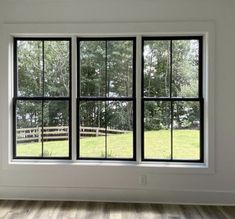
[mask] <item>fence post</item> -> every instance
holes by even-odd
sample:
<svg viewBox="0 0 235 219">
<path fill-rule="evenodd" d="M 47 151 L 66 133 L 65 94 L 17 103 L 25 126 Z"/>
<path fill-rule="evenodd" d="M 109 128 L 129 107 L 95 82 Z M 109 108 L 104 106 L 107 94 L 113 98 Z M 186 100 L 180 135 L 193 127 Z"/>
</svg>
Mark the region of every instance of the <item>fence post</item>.
<svg viewBox="0 0 235 219">
<path fill-rule="evenodd" d="M 41 140 L 41 129 L 43 128 L 39 127 L 38 128 L 38 141 L 40 144 Z"/>
<path fill-rule="evenodd" d="M 96 131 L 96 137 L 100 136 L 99 135 L 99 128 L 97 128 Z"/>
</svg>

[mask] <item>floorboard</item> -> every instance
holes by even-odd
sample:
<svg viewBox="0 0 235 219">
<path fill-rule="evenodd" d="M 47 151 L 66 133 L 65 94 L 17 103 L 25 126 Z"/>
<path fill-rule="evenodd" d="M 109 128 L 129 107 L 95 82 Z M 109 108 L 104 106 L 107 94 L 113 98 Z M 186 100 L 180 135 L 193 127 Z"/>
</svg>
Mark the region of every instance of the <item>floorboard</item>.
<svg viewBox="0 0 235 219">
<path fill-rule="evenodd" d="M 74 218 L 83 219 L 235 219 L 235 207 L 221 206 L 177 205 L 155 204 L 108 203 L 98 202 L 70 202 L 48 201 L 16 201 L 2 200 L 0 203 L 0 218 L 3 219 L 76 219 Z"/>
</svg>

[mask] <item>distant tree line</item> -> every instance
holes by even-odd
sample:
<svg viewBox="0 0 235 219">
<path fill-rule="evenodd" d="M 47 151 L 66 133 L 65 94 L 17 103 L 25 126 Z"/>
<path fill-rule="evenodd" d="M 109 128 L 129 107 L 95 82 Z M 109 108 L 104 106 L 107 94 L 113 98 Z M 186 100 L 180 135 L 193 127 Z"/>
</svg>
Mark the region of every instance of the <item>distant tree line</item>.
<svg viewBox="0 0 235 219">
<path fill-rule="evenodd" d="M 172 57 L 172 63 L 170 59 L 170 45 L 169 41 L 146 41 L 144 48 L 144 96 L 149 97 L 198 97 L 198 42 L 193 40 L 173 40 Z M 86 41 L 82 41 L 80 45 L 80 83 L 78 87 L 82 96 L 107 97 L 131 97 L 133 90 L 133 46 L 131 41 L 106 41 Z M 17 46 L 18 50 L 17 56 L 18 86 L 18 96 L 48 96 L 52 97 L 65 96 L 69 96 L 69 71 L 70 67 L 68 42 L 64 41 L 44 41 L 44 55 L 41 41 L 19 41 Z M 92 127 L 107 127 L 115 129 L 132 130 L 133 126 L 133 105 L 131 101 L 95 101 L 80 101 L 80 125 Z M 169 129 L 171 122 L 170 117 L 172 110 L 174 119 L 173 124 L 175 128 L 194 128 L 198 127 L 199 119 L 199 106 L 198 102 L 187 102 L 179 101 L 172 104 L 170 102 L 146 101 L 144 106 L 145 124 L 145 129 L 150 130 Z M 31 101 L 18 101 L 17 106 L 17 128 L 37 127 L 41 125 L 43 119 L 44 126 L 55 126 L 68 125 L 68 117 L 69 109 L 67 101 L 39 101 L 35 100 Z M 170 72 L 172 68 L 172 81 L 170 81 Z"/>
</svg>

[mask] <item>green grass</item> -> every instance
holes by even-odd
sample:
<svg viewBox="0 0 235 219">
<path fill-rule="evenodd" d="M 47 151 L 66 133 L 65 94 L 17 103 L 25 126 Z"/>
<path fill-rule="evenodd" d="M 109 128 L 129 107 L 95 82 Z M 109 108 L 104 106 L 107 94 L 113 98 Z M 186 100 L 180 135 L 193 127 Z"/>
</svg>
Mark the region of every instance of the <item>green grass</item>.
<svg viewBox="0 0 235 219">
<path fill-rule="evenodd" d="M 174 130 L 173 135 L 173 153 L 172 155 L 174 159 L 199 159 L 200 157 L 199 142 L 199 131 L 197 130 Z M 171 136 L 170 130 L 163 130 L 161 131 L 150 131 L 145 133 L 145 158 L 154 159 L 167 159 L 171 158 L 171 140 L 170 136 Z"/>
<path fill-rule="evenodd" d="M 173 158 L 178 159 L 199 159 L 199 130 L 175 130 L 173 134 L 174 138 L 173 145 L 174 143 L 173 152 Z M 154 159 L 167 159 L 171 157 L 170 134 L 170 130 L 162 130 L 160 131 L 149 131 L 145 132 L 145 158 Z M 128 134 L 120 134 L 112 135 L 108 136 L 107 140 L 108 144 L 107 153 L 108 157 L 117 158 L 131 158 L 133 153 L 132 148 L 133 143 L 132 138 L 132 134 L 130 133 Z M 100 136 L 98 137 L 88 137 L 80 139 L 80 153 L 81 157 L 105 157 L 105 137 Z M 68 156 L 68 141 L 51 141 L 49 142 L 44 142 L 44 156 Z M 41 156 L 41 143 L 24 143 L 17 145 L 17 156 Z"/>
</svg>

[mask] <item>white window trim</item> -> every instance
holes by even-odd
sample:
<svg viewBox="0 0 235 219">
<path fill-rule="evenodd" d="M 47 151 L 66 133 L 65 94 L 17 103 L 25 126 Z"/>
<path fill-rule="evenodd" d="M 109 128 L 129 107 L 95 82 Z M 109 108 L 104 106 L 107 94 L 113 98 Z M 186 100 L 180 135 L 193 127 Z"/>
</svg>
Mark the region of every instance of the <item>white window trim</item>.
<svg viewBox="0 0 235 219">
<path fill-rule="evenodd" d="M 214 22 L 149 22 L 147 23 L 96 23 L 58 24 L 5 24 L 3 31 L 4 33 L 2 43 L 3 48 L 0 53 L 0 56 L 3 61 L 1 80 L 0 81 L 1 93 L 5 94 L 1 100 L 0 104 L 5 107 L 0 117 L 3 125 L 0 128 L 2 147 L 1 155 L 2 159 L 2 169 L 34 169 L 35 165 L 39 168 L 59 168 L 62 164 L 72 168 L 77 168 L 87 166 L 96 166 L 128 168 L 147 168 L 148 172 L 159 173 L 200 173 L 211 174 L 215 173 L 214 150 L 214 79 L 215 29 Z M 72 113 L 73 117 L 72 126 L 72 161 L 42 160 L 12 160 L 12 108 L 13 86 L 13 56 L 12 51 L 13 41 L 13 37 L 43 37 L 54 37 L 58 36 L 63 37 L 72 37 L 72 79 L 72 99 L 76 99 L 77 63 L 76 37 L 83 36 L 93 37 L 98 36 L 133 36 L 137 37 L 137 52 L 141 44 L 141 36 L 168 36 L 199 35 L 203 35 L 203 82 L 204 104 L 204 163 L 183 163 L 155 162 L 141 162 L 141 157 L 140 150 L 137 150 L 137 162 L 119 161 L 86 161 L 76 160 L 76 102 L 72 101 Z M 138 118 L 140 118 L 141 103 L 140 96 L 140 83 L 136 83 L 136 102 L 136 113 Z M 136 72 L 136 80 L 139 81 L 141 76 L 141 69 L 140 54 L 137 54 L 136 61 L 137 65 Z M 140 120 L 137 120 L 136 129 L 137 142 L 136 147 L 141 149 L 140 132 Z"/>
</svg>

